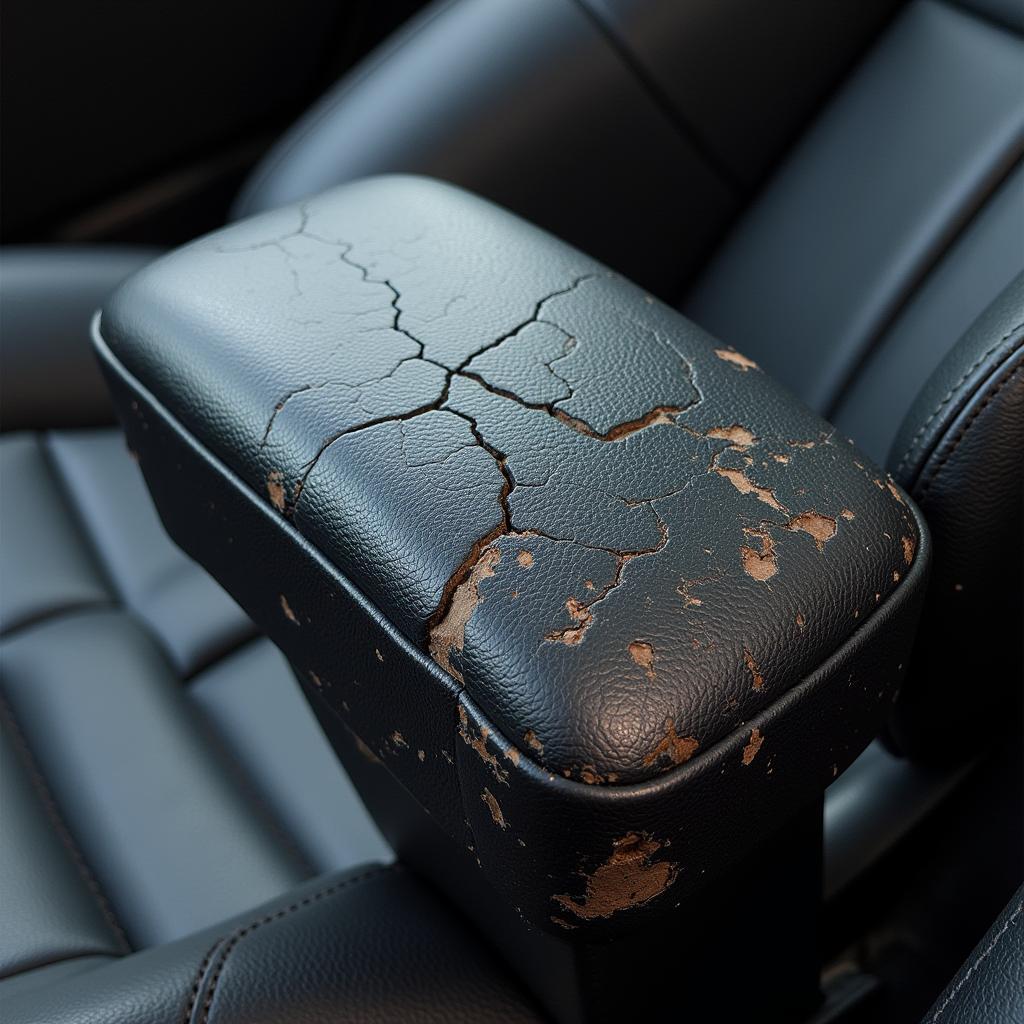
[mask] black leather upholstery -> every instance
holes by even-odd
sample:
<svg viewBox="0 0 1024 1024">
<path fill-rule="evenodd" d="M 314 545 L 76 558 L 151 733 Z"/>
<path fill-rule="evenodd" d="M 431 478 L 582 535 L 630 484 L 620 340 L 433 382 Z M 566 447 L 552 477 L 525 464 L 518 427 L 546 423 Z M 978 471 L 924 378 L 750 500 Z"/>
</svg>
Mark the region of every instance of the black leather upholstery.
<svg viewBox="0 0 1024 1024">
<path fill-rule="evenodd" d="M 747 353 L 824 415 L 836 415 L 838 424 L 881 463 L 904 412 L 943 355 L 1022 266 L 1018 230 L 1023 202 L 1020 176 L 1007 177 L 1024 152 L 1024 97 L 1020 72 L 1024 40 L 945 3 L 917 0 L 900 16 L 791 154 L 712 262 L 683 308 L 688 316 Z M 941 294 L 922 295 L 930 275 L 941 275 L 945 292 L 966 277 L 959 294 L 941 306 L 954 314 L 950 320 L 926 321 L 914 298 L 942 301 Z M 865 392 L 859 394 L 855 380 L 863 372 L 871 375 Z M 985 219 L 987 204 L 999 202 L 1003 210 Z M 998 187 L 1006 179 L 1008 193 L 1004 199 Z"/>
<path fill-rule="evenodd" d="M 634 904 L 590 910 L 576 880 L 582 862 L 595 870 L 629 835 L 646 834 L 652 852 L 668 847 L 690 870 L 671 874 L 673 900 L 744 854 L 744 839 L 795 813 L 859 752 L 885 718 L 905 660 L 927 564 L 926 535 L 906 497 L 748 361 L 586 257 L 491 205 L 422 178 L 372 179 L 228 228 L 163 259 L 132 279 L 106 304 L 97 338 L 130 439 L 172 535 L 226 584 L 328 704 L 386 763 L 452 837 L 472 845 L 485 872 L 529 919 L 585 928 Z M 691 822 L 710 804 L 720 807 L 715 827 L 695 836 Z M 339 666 L 337 635 L 362 635 Z"/>
<path fill-rule="evenodd" d="M 950 984 L 923 1019 L 922 1024 L 1017 1024 L 1024 1018 L 1024 887 L 1015 895 Z"/>
<path fill-rule="evenodd" d="M 1018 569 L 1024 562 L 1021 525 L 1024 517 L 1024 271 L 1017 276 L 946 357 L 918 395 L 895 440 L 890 461 L 899 480 L 921 505 L 935 534 L 938 555 L 927 605 L 928 635 L 922 636 L 915 649 L 915 679 L 902 696 L 892 728 L 900 747 L 916 756 L 947 760 L 962 757 L 965 750 L 991 740 L 991 718 L 985 710 L 996 702 L 1002 705 L 1011 728 L 1019 724 L 1024 691 L 1019 684 L 1024 675 L 1024 589 Z M 975 688 L 970 701 L 936 701 L 936 682 L 942 679 L 944 692 L 953 691 L 964 676 L 976 677 L 987 696 Z M 996 641 L 953 653 L 935 642 L 935 637 L 991 635 Z"/>
<path fill-rule="evenodd" d="M 298 886 L 280 899 L 193 935 L 2 1001 L 5 1024 L 245 1024 L 388 1024 L 399 1021 L 411 1024 L 536 1024 L 542 1019 L 505 976 L 484 946 L 472 939 L 442 901 L 397 867 L 376 867 L 318 878 Z"/>
<path fill-rule="evenodd" d="M 275 895 L 317 872 L 389 856 L 317 727 L 280 656 L 222 590 L 175 548 L 163 531 L 119 431 L 100 430 L 67 434 L 8 434 L 0 442 L 0 559 L 0 680 L 9 715 L 4 731 L 3 901 L 10 924 L 4 928 L 3 975 L 62 959 L 124 953 L 123 931 L 133 947 L 174 939 Z"/>
<path fill-rule="evenodd" d="M 900 15 L 827 105 L 828 90 L 889 14 L 883 2 L 791 6 L 803 47 L 764 46 L 777 26 L 718 2 L 699 5 L 700 22 L 671 27 L 685 5 L 599 0 L 515 4 L 466 0 L 442 5 L 341 84 L 274 150 L 238 204 L 239 213 L 264 208 L 362 173 L 413 169 L 448 177 L 509 205 L 667 295 L 673 297 L 801 122 L 819 104 L 824 112 L 758 197 L 684 307 L 825 412 L 881 463 L 909 405 L 957 339 L 1024 264 L 1017 227 L 1024 216 L 1019 65 L 1024 14 L 1016 0 L 917 1 Z M 0 632 L 0 660 L 10 639 L 20 639 L 21 694 L 43 739 L 31 734 L 2 783 L 24 838 L 0 830 L 5 857 L 0 900 L 19 914 L 0 951 L 5 970 L 28 969 L 3 981 L 0 998 L 89 973 L 123 948 L 92 888 L 118 916 L 125 898 L 112 866 L 123 862 L 142 902 L 131 924 L 163 937 L 250 904 L 299 876 L 372 857 L 380 849 L 276 652 L 266 641 L 248 641 L 245 620 L 166 542 L 116 434 L 10 437 L 0 441 Z M 116 702 L 130 672 L 153 673 L 131 691 L 140 716 L 135 751 L 200 751 L 194 790 L 177 794 L 206 813 L 206 768 L 231 776 L 210 786 L 260 849 L 236 848 L 212 818 L 213 842 L 177 846 L 183 864 L 153 885 L 199 884 L 165 920 L 166 890 L 144 891 L 145 867 L 100 839 L 94 851 L 71 832 L 57 799 L 96 786 L 128 847 L 135 841 L 111 797 L 128 766 L 108 756 L 100 706 L 89 708 L 74 754 L 52 764 L 44 698 L 25 692 L 37 685 L 55 698 L 72 684 L 49 673 L 80 668 L 31 638 L 36 630 L 54 642 L 123 643 L 126 651 L 103 654 L 121 680 L 102 691 Z M 48 251 L 4 254 L 0 270 L 3 338 L 0 347 L 0 418 L 5 429 L 75 427 L 109 422 L 109 407 L 85 350 L 85 319 L 108 289 L 152 254 Z M 961 566 L 948 536 L 1020 538 L 1012 501 L 1013 449 L 1000 447 L 1008 500 L 992 502 L 986 461 L 971 462 L 1014 388 L 1005 383 L 977 415 L 923 502 L 938 524 L 937 574 L 952 581 L 951 606 L 982 593 L 1013 596 L 1006 546 L 998 551 L 1000 587 L 964 585 L 964 572 L 982 573 L 981 561 Z M 156 707 L 171 704 L 173 722 L 198 721 L 200 736 L 145 739 Z M 238 863 L 239 878 L 204 906 L 222 856 Z M 145 830 L 165 807 L 135 800 L 123 808 Z M 150 765 L 141 782 L 167 782 L 179 768 L 177 760 Z M 850 299 L 845 318 L 821 315 L 823 297 Z M 745 87 L 750 61 L 757 61 L 760 92 Z M 949 486 L 956 502 L 973 502 L 944 520 Z M 751 117 L 746 134 L 727 130 L 732 117 Z M 81 613 L 102 635 L 68 624 Z M 757 117 L 758 103 L 774 97 L 771 118 Z M 962 736 L 939 749 L 955 755 Z M 131 976 L 133 956 L 116 965 Z"/>
</svg>

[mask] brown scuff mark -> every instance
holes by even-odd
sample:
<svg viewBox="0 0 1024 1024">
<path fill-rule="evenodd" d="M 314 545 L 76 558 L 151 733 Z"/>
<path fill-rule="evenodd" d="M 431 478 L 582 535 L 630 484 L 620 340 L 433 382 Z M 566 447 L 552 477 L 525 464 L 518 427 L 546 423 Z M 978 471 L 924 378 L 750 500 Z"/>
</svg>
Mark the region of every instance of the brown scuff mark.
<svg viewBox="0 0 1024 1024">
<path fill-rule="evenodd" d="M 772 454 L 772 459 L 777 462 L 783 464 L 788 464 L 790 461 L 790 457 L 786 455 L 782 454 Z"/>
<path fill-rule="evenodd" d="M 377 659 L 380 663 L 384 663 L 384 658 L 379 648 L 375 648 L 375 655 Z"/>
<path fill-rule="evenodd" d="M 743 765 L 750 765 L 759 752 L 763 743 L 764 739 L 758 728 L 754 727 L 751 731 L 749 742 L 743 747 L 742 760 Z"/>
<path fill-rule="evenodd" d="M 739 367 L 744 373 L 751 369 L 760 369 L 757 363 L 732 348 L 714 349 L 715 355 L 720 359 Z"/>
<path fill-rule="evenodd" d="M 573 597 L 568 598 L 565 604 L 566 610 L 577 625 L 550 632 L 543 638 L 549 642 L 560 642 L 573 646 L 581 642 L 595 619 L 593 608 L 611 594 L 621 584 L 626 567 L 633 559 L 655 554 L 661 551 L 668 542 L 668 529 L 665 523 L 658 517 L 657 522 L 660 538 L 657 544 L 651 548 L 634 551 L 609 551 L 617 560 L 615 572 L 611 581 L 601 589 L 595 592 L 595 596 L 586 604 Z"/>
<path fill-rule="evenodd" d="M 665 718 L 665 731 L 662 738 L 654 749 L 644 757 L 643 764 L 648 767 L 656 762 L 664 756 L 668 757 L 675 766 L 690 760 L 699 747 L 699 741 L 693 736 L 680 736 L 676 729 L 674 719 L 670 716 Z"/>
<path fill-rule="evenodd" d="M 518 552 L 517 561 L 520 566 L 525 569 L 528 569 L 532 567 L 534 563 L 534 557 L 532 553 L 526 550 Z"/>
<path fill-rule="evenodd" d="M 417 757 L 420 762 L 425 762 L 426 758 L 426 752 L 420 748 L 417 752 Z"/>
<path fill-rule="evenodd" d="M 281 608 L 286 618 L 295 625 L 301 625 L 298 618 L 292 609 L 285 595 L 281 594 L 279 598 Z"/>
<path fill-rule="evenodd" d="M 374 751 L 357 735 L 352 733 L 354 738 L 356 747 L 359 753 L 369 762 L 376 765 L 380 765 L 383 763 Z"/>
<path fill-rule="evenodd" d="M 464 682 L 463 675 L 450 663 L 453 652 L 460 652 L 464 649 L 466 627 L 481 600 L 479 588 L 482 581 L 493 576 L 501 557 L 501 551 L 492 545 L 495 538 L 505 532 L 503 526 L 475 546 L 472 556 L 450 580 L 447 589 L 451 593 L 443 596 L 440 607 L 447 609 L 442 619 L 429 629 L 429 652 L 434 661 L 460 682 Z"/>
<path fill-rule="evenodd" d="M 654 664 L 655 652 L 653 647 L 650 643 L 639 640 L 635 640 L 628 644 L 628 651 L 631 658 L 636 665 L 644 669 L 646 677 L 651 681 L 655 678 Z"/>
<path fill-rule="evenodd" d="M 763 675 L 760 671 L 751 652 L 744 648 L 743 654 L 744 662 L 752 678 L 752 686 L 755 691 L 760 690 L 764 684 L 764 679 Z"/>
<path fill-rule="evenodd" d="M 847 508 L 843 508 L 839 513 L 842 518 L 849 521 L 855 519 L 855 513 L 851 510 Z"/>
<path fill-rule="evenodd" d="M 488 767 L 497 780 L 504 784 L 508 784 L 508 771 L 501 767 L 496 756 L 487 748 L 487 740 L 491 731 L 486 727 L 481 727 L 479 735 L 474 735 L 470 726 L 465 708 L 460 705 L 458 709 L 459 721 L 459 735 L 466 744 L 471 747 Z"/>
<path fill-rule="evenodd" d="M 753 494 L 761 501 L 777 511 L 788 512 L 779 502 L 770 488 L 764 487 L 753 482 L 746 476 L 745 471 L 735 468 L 719 466 L 718 462 L 721 452 L 716 452 L 712 458 L 708 468 L 708 472 L 713 472 L 727 480 L 742 494 Z"/>
<path fill-rule="evenodd" d="M 676 417 L 685 410 L 680 406 L 658 406 L 649 411 L 641 417 L 615 425 L 604 433 L 597 432 L 586 423 L 558 409 L 553 409 L 553 416 L 562 423 L 579 433 L 593 439 L 605 442 L 620 441 L 651 426 L 662 425 L 675 425 Z"/>
<path fill-rule="evenodd" d="M 699 585 L 700 581 L 696 580 L 682 580 L 676 589 L 678 594 L 682 597 L 684 608 L 701 606 L 703 604 L 702 600 L 693 596 L 690 592 L 690 588 Z"/>
<path fill-rule="evenodd" d="M 269 473 L 266 480 L 266 487 L 269 499 L 274 508 L 278 511 L 284 513 L 286 506 L 286 491 L 284 483 L 284 476 L 282 472 L 276 470 Z"/>
<path fill-rule="evenodd" d="M 665 892 L 674 882 L 678 874 L 678 865 L 668 861 L 653 861 L 652 858 L 664 845 L 647 833 L 630 832 L 614 842 L 611 855 L 591 874 L 582 876 L 587 880 L 584 899 L 580 903 L 565 894 L 553 896 L 554 901 L 580 919 L 608 918 L 619 912 L 645 904 Z"/>
<path fill-rule="evenodd" d="M 508 825 L 498 801 L 494 796 L 489 789 L 485 787 L 481 794 L 481 800 L 488 808 L 495 825 L 502 830 L 506 830 Z"/>
<path fill-rule="evenodd" d="M 802 613 L 798 612 L 795 617 L 795 622 L 798 627 L 802 630 L 806 623 L 805 617 Z"/>
<path fill-rule="evenodd" d="M 804 532 L 808 534 L 814 539 L 819 552 L 823 551 L 825 543 L 833 538 L 837 531 L 837 524 L 834 518 L 810 510 L 792 517 L 785 527 L 788 530 L 795 532 Z"/>
<path fill-rule="evenodd" d="M 793 448 L 808 449 L 812 449 L 816 446 L 816 441 L 801 441 L 791 440 L 786 443 Z"/>
<path fill-rule="evenodd" d="M 317 673 L 309 669 L 308 675 L 313 683 L 318 689 L 322 689 L 323 685 L 321 680 Z"/>
<path fill-rule="evenodd" d="M 521 756 L 519 751 L 515 746 L 510 746 L 503 751 L 504 755 L 514 766 L 518 767 L 519 765 Z"/>
<path fill-rule="evenodd" d="M 541 757 L 544 752 L 544 748 L 543 744 L 539 739 L 533 730 L 528 730 L 524 735 L 524 742 Z"/>
<path fill-rule="evenodd" d="M 713 428 L 705 433 L 707 437 L 729 441 L 734 449 L 741 450 L 749 447 L 757 442 L 756 436 L 747 428 L 737 423 L 727 426 Z"/>
<path fill-rule="evenodd" d="M 567 627 L 561 630 L 553 631 L 545 636 L 545 640 L 552 642 L 561 642 L 571 646 L 580 643 L 593 620 L 593 615 L 589 607 L 572 596 L 564 603 L 569 616 L 578 624 L 573 627 Z"/>
<path fill-rule="evenodd" d="M 902 536 L 901 539 L 904 561 L 908 566 L 912 564 L 916 547 L 914 539 L 908 536 Z"/>
<path fill-rule="evenodd" d="M 391 735 L 391 742 L 397 747 L 404 748 L 408 748 L 409 745 L 400 732 L 396 730 Z"/>
<path fill-rule="evenodd" d="M 749 546 L 740 546 L 740 553 L 743 569 L 746 574 L 757 581 L 765 582 L 775 576 L 778 570 L 778 566 L 774 548 L 774 542 L 767 532 L 745 528 L 744 533 L 760 543 L 760 552 Z"/>
<path fill-rule="evenodd" d="M 901 505 L 905 505 L 905 501 L 891 478 L 886 480 L 886 486 L 896 501 Z"/>
<path fill-rule="evenodd" d="M 897 571 L 895 569 L 892 573 L 892 579 L 893 583 L 899 583 L 901 578 L 901 574 Z"/>
<path fill-rule="evenodd" d="M 609 782 L 614 782 L 617 776 L 614 773 L 608 776 L 604 776 L 598 771 L 594 765 L 587 764 L 580 767 L 578 771 L 578 776 L 581 781 L 588 785 L 599 785 Z M 570 778 L 572 773 L 568 772 Z"/>
</svg>

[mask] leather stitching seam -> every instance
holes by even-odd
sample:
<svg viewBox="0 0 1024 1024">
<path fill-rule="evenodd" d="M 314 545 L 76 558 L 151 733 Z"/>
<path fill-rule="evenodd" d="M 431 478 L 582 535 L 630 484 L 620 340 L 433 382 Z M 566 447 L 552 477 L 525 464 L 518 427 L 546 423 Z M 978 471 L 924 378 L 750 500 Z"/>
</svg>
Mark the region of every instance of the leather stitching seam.
<svg viewBox="0 0 1024 1024">
<path fill-rule="evenodd" d="M 961 387 L 986 360 L 1007 340 L 1024 327 L 1024 321 L 1016 325 L 989 348 L 971 365 L 938 403 L 925 421 L 915 434 L 902 458 L 897 466 L 895 475 L 899 477 L 907 463 L 917 451 L 924 436 L 930 426 L 945 407 L 954 398 Z"/>
<path fill-rule="evenodd" d="M 1024 910 L 1024 900 L 1017 906 L 987 947 L 977 956 L 963 976 L 946 997 L 929 1020 L 929 1024 L 937 1021 L 956 997 L 978 967 L 994 950 L 1018 917 Z"/>
<path fill-rule="evenodd" d="M 37 764 L 26 739 L 7 700 L 0 696 L 0 714 L 9 728 L 13 742 L 20 759 L 25 767 L 45 813 L 55 833 L 70 856 L 80 876 L 93 897 L 104 919 L 112 930 L 123 953 L 133 952 L 126 935 L 98 881 L 89 867 L 62 817 L 48 785 Z"/>
<path fill-rule="evenodd" d="M 198 1024 L 208 1024 L 210 1013 L 220 979 L 233 951 L 241 940 L 264 925 L 272 923 L 335 894 L 343 889 L 357 885 L 387 872 L 401 870 L 397 865 L 379 867 L 333 884 L 272 913 L 257 919 L 238 929 L 228 937 L 222 937 L 215 942 L 197 969 L 184 1019 L 185 1024 L 192 1022 L 205 973 L 221 948 L 217 965 L 211 976 L 208 990 L 202 1006 Z"/>
<path fill-rule="evenodd" d="M 1023 370 L 1024 366 L 1010 366 L 959 430 L 948 448 L 943 454 L 927 471 L 914 491 L 914 496 L 922 501 L 927 497 L 927 493 L 943 468 L 954 454 L 977 419 L 1010 381 Z"/>
</svg>

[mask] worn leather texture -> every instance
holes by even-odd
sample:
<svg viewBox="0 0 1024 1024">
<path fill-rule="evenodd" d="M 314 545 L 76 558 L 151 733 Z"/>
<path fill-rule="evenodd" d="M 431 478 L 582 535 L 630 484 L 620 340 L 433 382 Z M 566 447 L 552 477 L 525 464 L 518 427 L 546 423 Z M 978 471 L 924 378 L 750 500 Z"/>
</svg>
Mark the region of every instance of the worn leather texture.
<svg viewBox="0 0 1024 1024">
<path fill-rule="evenodd" d="M 1018 891 L 947 988 L 924 1018 L 922 1024 L 1017 1024 L 1024 1018 L 1024 887 Z"/>
<path fill-rule="evenodd" d="M 537 921 L 567 913 L 586 925 L 626 907 L 591 911 L 579 892 L 581 863 L 599 864 L 644 829 L 643 859 L 679 841 L 690 854 L 685 875 L 666 859 L 654 872 L 686 889 L 730 830 L 723 822 L 692 834 L 697 808 L 759 804 L 784 818 L 851 761 L 884 718 L 901 675 L 927 556 L 924 529 L 903 493 L 751 363 L 593 261 L 485 202 L 421 178 L 362 182 L 208 236 L 133 279 L 105 308 L 97 341 L 133 446 L 171 533 L 229 588 L 334 709 L 454 836 L 469 836 L 486 870 Z M 360 633 L 359 649 L 336 661 L 338 630 Z M 578 815 L 575 843 L 550 830 Z M 818 742 L 800 741 L 809 720 L 818 723 Z M 766 804 L 753 794 L 764 785 L 781 794 Z"/>
<path fill-rule="evenodd" d="M 415 1024 L 499 1024 L 533 1024 L 542 1018 L 503 972 L 485 946 L 470 939 L 461 922 L 427 888 L 399 868 L 366 867 L 311 880 L 267 904 L 194 935 L 57 982 L 42 989 L 3 999 L 5 1024 L 243 1024 L 392 1024 L 399 1021 Z"/>
<path fill-rule="evenodd" d="M 925 611 L 930 628 L 915 647 L 914 676 L 898 703 L 891 730 L 899 746 L 915 756 L 951 760 L 991 739 L 990 707 L 1001 702 L 1008 725 L 1019 724 L 1024 670 L 1024 557 L 1021 526 L 1024 521 L 1024 276 L 1021 272 L 969 330 L 932 375 L 905 418 L 889 457 L 898 480 L 914 497 L 927 517 L 935 539 L 935 568 Z M 967 676 L 978 680 L 970 701 L 935 701 L 936 681 Z M 964 637 L 963 646 L 936 642 L 936 638 Z M 994 643 L 966 643 L 968 637 L 992 636 Z"/>
</svg>

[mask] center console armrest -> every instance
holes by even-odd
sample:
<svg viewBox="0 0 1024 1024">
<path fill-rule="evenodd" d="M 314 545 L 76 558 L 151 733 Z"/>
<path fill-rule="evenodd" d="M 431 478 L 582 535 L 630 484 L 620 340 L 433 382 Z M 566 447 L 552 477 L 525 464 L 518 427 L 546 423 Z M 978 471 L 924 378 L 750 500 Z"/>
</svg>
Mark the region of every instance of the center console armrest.
<svg viewBox="0 0 1024 1024">
<path fill-rule="evenodd" d="M 153 264 L 122 288 L 103 311 L 95 340 L 134 450 L 171 534 L 224 584 L 289 657 L 309 694 L 391 773 L 530 923 L 603 939 L 667 914 L 811 804 L 878 732 L 900 686 L 927 567 L 927 533 L 910 499 L 855 448 L 746 358 L 593 260 L 488 203 L 441 184 L 409 177 L 360 182 L 221 230 Z"/>
</svg>

